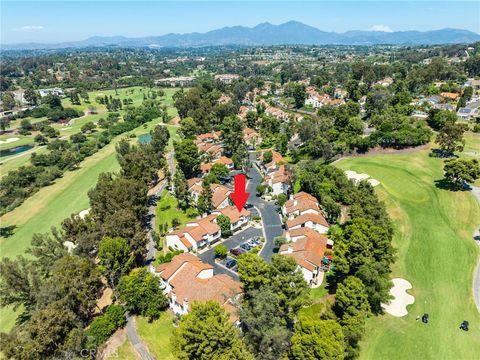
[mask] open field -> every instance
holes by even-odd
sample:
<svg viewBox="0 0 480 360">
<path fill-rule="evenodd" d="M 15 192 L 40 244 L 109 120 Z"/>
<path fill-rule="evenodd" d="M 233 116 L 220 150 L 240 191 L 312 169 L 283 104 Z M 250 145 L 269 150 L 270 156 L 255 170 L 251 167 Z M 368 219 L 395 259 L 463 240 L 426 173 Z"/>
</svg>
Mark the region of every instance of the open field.
<svg viewBox="0 0 480 360">
<path fill-rule="evenodd" d="M 147 345 L 150 352 L 153 355 L 158 359 L 167 360 L 173 360 L 177 358 L 173 354 L 171 346 L 171 339 L 173 332 L 173 326 L 172 322 L 175 315 L 166 310 L 159 319 L 149 323 L 147 319 L 142 317 L 137 317 L 136 321 L 138 333 L 142 341 Z"/>
<path fill-rule="evenodd" d="M 128 339 L 124 339 L 126 340 L 118 347 L 114 353 L 107 357 L 107 359 L 124 360 L 135 360 L 137 359 L 135 351 L 133 347 Z"/>
<path fill-rule="evenodd" d="M 452 192 L 436 188 L 434 181 L 443 178 L 441 159 L 429 157 L 426 150 L 411 153 L 360 157 L 341 160 L 336 166 L 366 173 L 382 182 L 375 190 L 385 202 L 395 225 L 394 245 L 398 252 L 398 258 L 393 267 L 392 277 L 402 277 L 411 282 L 414 288 L 408 292 L 415 297 L 415 303 L 408 308 L 410 314 L 401 318 L 385 315 L 369 319 L 365 338 L 362 344 L 361 359 L 475 359 L 480 352 L 480 316 L 474 304 L 472 290 L 473 271 L 478 259 L 479 251 L 472 238 L 474 228 L 480 224 L 480 205 L 469 192 Z M 425 312 L 430 313 L 430 323 L 426 325 L 414 319 Z M 468 320 L 471 325 L 469 332 L 460 331 L 459 326 L 463 320 Z"/>
<path fill-rule="evenodd" d="M 160 197 L 160 199 L 157 204 L 156 212 L 156 216 L 157 230 L 158 231 L 160 225 L 167 224 L 169 228 L 172 226 L 172 219 L 177 218 L 180 223 L 180 228 L 184 225 L 190 220 L 186 214 L 182 211 L 177 209 L 178 203 L 177 199 L 172 195 L 168 191 L 164 190 Z"/>
</svg>

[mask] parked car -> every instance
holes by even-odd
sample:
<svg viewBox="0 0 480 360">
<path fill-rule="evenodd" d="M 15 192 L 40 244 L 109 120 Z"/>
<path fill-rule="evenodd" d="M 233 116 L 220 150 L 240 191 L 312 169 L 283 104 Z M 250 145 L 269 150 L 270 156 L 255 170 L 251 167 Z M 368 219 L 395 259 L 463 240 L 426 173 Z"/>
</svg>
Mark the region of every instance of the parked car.
<svg viewBox="0 0 480 360">
<path fill-rule="evenodd" d="M 236 266 L 237 262 L 235 259 L 230 259 L 226 262 L 225 266 L 230 269 Z"/>
<path fill-rule="evenodd" d="M 261 245 L 262 242 L 261 241 L 259 237 L 257 237 L 251 240 L 257 245 Z"/>
<path fill-rule="evenodd" d="M 231 249 L 230 252 L 232 255 L 237 256 L 238 256 L 245 252 L 246 251 L 240 248 L 234 248 L 236 249 Z"/>
<path fill-rule="evenodd" d="M 240 245 L 240 248 L 246 251 L 248 251 L 252 249 L 253 248 L 246 243 L 244 243 Z"/>
<path fill-rule="evenodd" d="M 259 245 L 253 241 L 255 240 L 251 239 L 251 240 L 246 243 L 246 244 L 252 248 L 256 247 L 257 246 Z"/>
<path fill-rule="evenodd" d="M 247 202 L 244 207 L 247 209 L 252 208 L 253 208 L 253 205 Z"/>
</svg>

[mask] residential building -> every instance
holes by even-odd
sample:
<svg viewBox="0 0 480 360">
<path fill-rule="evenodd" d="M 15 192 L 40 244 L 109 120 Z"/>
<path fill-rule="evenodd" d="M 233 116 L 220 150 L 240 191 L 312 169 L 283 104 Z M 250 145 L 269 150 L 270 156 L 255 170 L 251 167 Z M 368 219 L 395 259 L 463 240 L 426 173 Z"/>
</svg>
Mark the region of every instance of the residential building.
<svg viewBox="0 0 480 360">
<path fill-rule="evenodd" d="M 306 282 L 312 287 L 321 285 L 324 277 L 324 272 L 328 271 L 330 267 L 332 256 L 326 256 L 326 251 L 333 249 L 333 241 L 309 228 L 300 228 L 285 232 L 285 238 L 289 242 L 280 246 L 279 254 L 293 257 L 302 273 Z"/>
<path fill-rule="evenodd" d="M 238 209 L 234 206 L 229 206 L 220 209 L 213 212 L 213 214 L 218 215 L 223 215 L 229 218 L 231 223 L 231 229 L 233 233 L 241 229 L 247 225 L 251 218 L 251 213 L 247 210 L 243 208 L 239 213 Z"/>
<path fill-rule="evenodd" d="M 193 85 L 196 80 L 196 76 L 181 76 L 177 77 L 171 77 L 155 80 L 155 85 L 158 86 L 182 87 L 185 87 Z"/>
<path fill-rule="evenodd" d="M 291 180 L 290 174 L 287 170 L 285 165 L 280 165 L 277 170 L 266 176 L 266 182 L 271 189 L 271 195 L 277 196 L 280 194 L 287 194 L 290 190 L 291 184 L 290 186 Z"/>
<path fill-rule="evenodd" d="M 460 95 L 457 93 L 447 92 L 443 92 L 439 94 L 441 95 L 440 96 L 447 100 L 456 101 L 459 97 Z"/>
<path fill-rule="evenodd" d="M 218 184 L 209 184 L 212 191 L 212 204 L 215 209 L 223 208 L 229 206 L 229 197 L 231 190 L 225 186 Z M 192 178 L 187 181 L 188 189 L 194 203 L 198 203 L 198 199 L 201 194 L 203 190 L 203 179 L 199 178 Z"/>
<path fill-rule="evenodd" d="M 314 214 L 321 215 L 320 207 L 317 199 L 313 196 L 303 191 L 296 194 L 290 196 L 290 198 L 282 207 L 282 214 L 291 220 L 298 216 L 310 213 L 310 214 Z"/>
<path fill-rule="evenodd" d="M 162 264 L 155 269 L 155 273 L 160 279 L 161 286 L 169 301 L 169 306 L 175 314 L 184 315 L 188 313 L 192 302 L 203 302 L 211 300 L 218 302 L 230 315 L 230 319 L 233 323 L 238 322 L 238 317 L 235 310 L 234 303 L 238 300 L 242 293 L 242 288 L 241 283 L 224 274 L 214 274 L 214 269 L 212 265 L 203 262 L 196 256 L 190 253 L 183 253 L 174 257 L 171 262 Z"/>
<path fill-rule="evenodd" d="M 186 226 L 181 229 L 170 232 L 166 236 L 167 247 L 177 250 L 182 250 L 186 252 L 192 251 L 196 251 L 212 244 L 220 240 L 221 236 L 221 232 L 219 227 L 214 220 L 215 220 L 216 216 L 211 214 L 203 218 L 187 223 Z"/>
<path fill-rule="evenodd" d="M 44 97 L 51 94 L 54 95 L 62 97 L 64 96 L 64 92 L 63 89 L 59 88 L 48 88 L 46 89 L 42 89 L 38 90 L 39 93 L 41 97 Z"/>
<path fill-rule="evenodd" d="M 217 80 L 223 83 L 228 84 L 229 84 L 238 79 L 239 79 L 239 75 L 235 74 L 218 74 L 216 75 L 215 76 L 215 80 Z"/>
<path fill-rule="evenodd" d="M 262 140 L 261 136 L 253 129 L 249 128 L 244 128 L 243 131 L 243 138 L 244 142 L 248 145 L 249 148 L 254 149 L 256 145 L 260 144 Z"/>
<path fill-rule="evenodd" d="M 329 224 L 323 216 L 322 214 L 307 213 L 294 217 L 293 219 L 287 220 L 286 225 L 289 230 L 300 229 L 298 228 L 306 227 L 310 228 L 322 234 L 327 233 L 329 228 Z"/>
</svg>

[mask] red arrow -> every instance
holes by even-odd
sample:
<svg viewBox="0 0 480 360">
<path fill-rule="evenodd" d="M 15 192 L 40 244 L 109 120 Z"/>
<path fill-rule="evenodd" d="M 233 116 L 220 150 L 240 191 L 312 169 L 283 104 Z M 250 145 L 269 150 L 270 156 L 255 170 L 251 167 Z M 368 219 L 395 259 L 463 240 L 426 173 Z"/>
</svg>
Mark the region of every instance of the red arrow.
<svg viewBox="0 0 480 360">
<path fill-rule="evenodd" d="M 239 212 L 241 212 L 249 196 L 249 193 L 245 191 L 246 185 L 246 175 L 244 174 L 239 174 L 234 176 L 234 191 L 230 195 Z"/>
</svg>

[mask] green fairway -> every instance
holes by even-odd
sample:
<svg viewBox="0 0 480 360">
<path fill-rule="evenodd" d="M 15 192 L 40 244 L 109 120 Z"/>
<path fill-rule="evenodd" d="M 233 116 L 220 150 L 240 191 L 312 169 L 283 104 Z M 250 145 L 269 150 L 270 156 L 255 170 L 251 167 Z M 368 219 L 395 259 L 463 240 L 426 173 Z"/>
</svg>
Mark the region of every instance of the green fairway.
<svg viewBox="0 0 480 360">
<path fill-rule="evenodd" d="M 148 347 L 150 353 L 158 359 L 167 360 L 171 360 L 175 359 L 171 346 L 171 339 L 174 327 L 172 323 L 174 315 L 168 311 L 163 313 L 159 319 L 152 322 L 148 322 L 147 318 L 139 317 L 136 318 L 136 323 L 138 332 L 141 339 Z"/>
<path fill-rule="evenodd" d="M 382 182 L 375 190 L 385 202 L 395 225 L 394 245 L 398 252 L 398 258 L 393 268 L 392 277 L 402 277 L 411 282 L 414 288 L 409 291 L 415 298 L 415 303 L 408 308 L 410 314 L 400 319 L 387 314 L 369 319 L 361 354 L 361 359 L 476 359 L 480 351 L 480 316 L 474 304 L 472 291 L 473 271 L 478 259 L 479 251 L 472 238 L 474 228 L 480 224 L 480 205 L 469 192 L 452 192 L 437 188 L 433 181 L 443 179 L 442 166 L 443 160 L 428 156 L 428 150 L 410 153 L 359 157 L 346 159 L 337 163 L 338 167 L 366 173 Z M 425 312 L 430 313 L 430 323 L 426 325 L 414 319 Z M 459 326 L 464 319 L 471 323 L 469 332 L 460 331 Z"/>
</svg>

